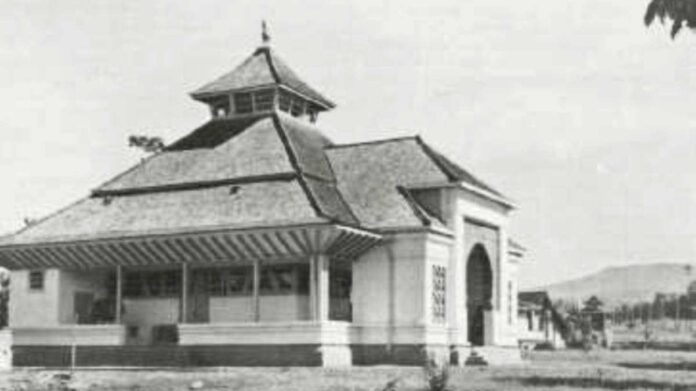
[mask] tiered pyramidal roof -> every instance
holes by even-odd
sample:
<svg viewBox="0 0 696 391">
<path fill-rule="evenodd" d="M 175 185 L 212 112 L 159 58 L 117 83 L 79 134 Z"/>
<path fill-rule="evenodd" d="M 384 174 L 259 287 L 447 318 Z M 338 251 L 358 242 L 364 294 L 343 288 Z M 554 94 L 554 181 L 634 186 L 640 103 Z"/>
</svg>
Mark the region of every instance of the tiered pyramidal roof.
<svg viewBox="0 0 696 391">
<path fill-rule="evenodd" d="M 419 202 L 419 191 L 463 184 L 498 202 L 505 204 L 503 197 L 468 172 L 427 145 L 418 136 L 347 145 L 335 145 L 314 124 L 320 112 L 332 109 L 335 105 L 303 81 L 265 43 L 235 69 L 192 93 L 193 98 L 209 106 L 211 113 L 209 121 L 132 168 L 95 189 L 88 197 L 4 239 L 4 245 L 59 242 L 226 228 L 264 227 L 326 222 L 377 230 L 421 227 L 439 224 L 437 212 Z"/>
</svg>

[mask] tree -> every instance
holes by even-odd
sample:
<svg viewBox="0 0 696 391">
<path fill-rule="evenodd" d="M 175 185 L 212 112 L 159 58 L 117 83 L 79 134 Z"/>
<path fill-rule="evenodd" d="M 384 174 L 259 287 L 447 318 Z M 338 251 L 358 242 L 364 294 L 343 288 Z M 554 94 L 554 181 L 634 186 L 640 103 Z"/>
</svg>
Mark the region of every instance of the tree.
<svg viewBox="0 0 696 391">
<path fill-rule="evenodd" d="M 593 295 L 588 299 L 584 302 L 584 306 L 583 311 L 590 312 L 592 312 L 601 311 L 603 306 L 603 302 L 597 297 Z"/>
<path fill-rule="evenodd" d="M 9 317 L 8 305 L 9 299 L 9 286 L 10 282 L 9 273 L 6 269 L 0 268 L 0 329 L 2 329 L 8 325 Z"/>
<path fill-rule="evenodd" d="M 691 29 L 696 29 L 696 0 L 651 0 L 647 7 L 644 19 L 646 26 L 650 26 L 654 22 L 656 18 L 659 18 L 660 22 L 664 24 L 665 20 L 671 20 L 672 24 L 670 35 L 673 40 L 685 25 Z"/>
<path fill-rule="evenodd" d="M 165 145 L 163 140 L 159 137 L 154 137 L 138 135 L 130 135 L 128 141 L 130 147 L 134 147 L 139 148 L 143 150 L 148 153 L 155 153 L 159 152 L 163 150 Z"/>
</svg>

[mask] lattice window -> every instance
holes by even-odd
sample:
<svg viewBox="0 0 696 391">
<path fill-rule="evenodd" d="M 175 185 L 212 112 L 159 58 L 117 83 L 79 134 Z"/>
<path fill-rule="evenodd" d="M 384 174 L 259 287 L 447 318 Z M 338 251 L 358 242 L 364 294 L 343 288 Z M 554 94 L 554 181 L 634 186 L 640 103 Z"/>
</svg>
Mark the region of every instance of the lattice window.
<svg viewBox="0 0 696 391">
<path fill-rule="evenodd" d="M 28 276 L 29 280 L 29 289 L 32 290 L 42 290 L 44 287 L 44 272 L 42 271 L 31 271 Z"/>
<path fill-rule="evenodd" d="M 123 289 L 123 296 L 131 298 L 171 297 L 179 296 L 181 290 L 181 273 L 178 271 L 143 271 L 141 272 L 130 272 L 125 274 Z"/>
<path fill-rule="evenodd" d="M 301 264 L 286 264 L 284 265 L 266 265 L 261 267 L 259 292 L 265 295 L 308 294 L 308 266 Z M 253 267 L 245 266 L 246 267 L 222 268 L 208 269 L 197 273 L 204 273 L 207 284 L 209 294 L 215 296 L 250 296 L 253 292 Z"/>
<path fill-rule="evenodd" d="M 275 94 L 273 89 L 269 89 L 267 90 L 262 90 L 254 92 L 254 111 L 265 111 L 273 109 L 273 103 Z"/>
<path fill-rule="evenodd" d="M 433 265 L 432 272 L 432 312 L 434 322 L 443 323 L 446 321 L 446 266 Z"/>
<path fill-rule="evenodd" d="M 245 114 L 253 112 L 252 95 L 249 93 L 235 93 L 234 96 L 234 100 L 235 112 L 238 114 Z"/>
<path fill-rule="evenodd" d="M 292 96 L 288 93 L 285 91 L 281 90 L 279 94 L 279 109 L 286 112 L 289 112 L 292 101 Z"/>
</svg>

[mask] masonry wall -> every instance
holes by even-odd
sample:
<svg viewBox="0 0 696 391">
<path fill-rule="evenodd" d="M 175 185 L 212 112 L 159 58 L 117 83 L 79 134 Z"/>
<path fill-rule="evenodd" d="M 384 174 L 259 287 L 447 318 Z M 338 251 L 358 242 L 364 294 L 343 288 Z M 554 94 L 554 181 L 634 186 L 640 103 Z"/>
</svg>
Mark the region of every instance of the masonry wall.
<svg viewBox="0 0 696 391">
<path fill-rule="evenodd" d="M 453 272 L 449 277 L 450 285 L 458 288 L 449 292 L 448 322 L 450 329 L 450 340 L 453 345 L 466 346 L 468 342 L 466 267 L 470 252 L 479 239 L 467 232 L 466 221 L 471 220 L 496 229 L 498 233 L 497 248 L 491 249 L 492 243 L 483 243 L 486 247 L 491 264 L 493 284 L 492 310 L 486 314 L 485 327 L 485 341 L 486 345 L 509 346 L 517 346 L 517 308 L 516 304 L 517 288 L 517 265 L 508 258 L 508 238 L 509 212 L 505 207 L 464 190 L 451 189 L 443 193 L 443 209 L 451 212 L 446 214 L 445 223 L 453 231 L 455 240 L 450 260 L 450 268 Z"/>
<path fill-rule="evenodd" d="M 106 281 L 108 275 L 106 271 L 102 270 L 78 271 L 73 271 L 61 270 L 59 273 L 59 323 L 64 324 L 77 324 L 78 320 L 75 315 L 74 302 L 74 295 L 81 292 L 94 294 L 94 300 L 98 300 L 107 296 Z"/>
<path fill-rule="evenodd" d="M 424 260 L 425 244 L 423 234 L 401 234 L 389 238 L 386 243 L 372 250 L 353 263 L 353 286 L 351 299 L 353 303 L 353 321 L 355 325 L 362 327 L 408 326 L 421 326 L 425 324 L 424 294 L 425 268 Z"/>
<path fill-rule="evenodd" d="M 309 299 L 307 295 L 261 295 L 259 299 L 260 313 L 260 321 L 287 321 L 310 320 L 309 303 Z M 209 309 L 210 321 L 212 323 L 249 322 L 254 321 L 253 305 L 253 298 L 248 296 L 242 296 L 238 297 L 210 297 Z"/>
<path fill-rule="evenodd" d="M 49 269 L 44 271 L 44 285 L 42 290 L 29 290 L 29 270 L 20 270 L 11 272 L 11 276 L 9 310 L 9 324 L 10 328 L 22 327 L 48 327 L 58 325 L 59 321 L 59 306 L 60 300 L 59 289 L 60 273 L 58 269 Z"/>
</svg>

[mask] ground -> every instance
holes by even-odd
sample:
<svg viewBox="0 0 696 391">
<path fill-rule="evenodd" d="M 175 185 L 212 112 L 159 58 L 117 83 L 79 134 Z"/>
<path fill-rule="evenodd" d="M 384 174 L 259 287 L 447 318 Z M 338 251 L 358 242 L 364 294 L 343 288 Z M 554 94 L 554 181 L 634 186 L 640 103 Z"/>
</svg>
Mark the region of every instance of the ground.
<svg viewBox="0 0 696 391">
<path fill-rule="evenodd" d="M 580 351 L 532 352 L 526 364 L 518 367 L 456 368 L 451 370 L 450 390 L 549 390 L 560 391 L 583 390 L 696 390 L 696 352 L 666 352 L 637 350 L 633 351 L 595 351 L 587 353 Z M 397 380 L 396 390 L 426 390 L 424 370 L 414 367 L 357 367 L 349 369 L 293 368 L 244 368 L 157 370 L 80 370 L 75 372 L 73 384 L 75 389 L 108 390 L 149 390 L 153 391 L 176 390 L 189 390 L 194 383 L 203 390 L 243 390 L 247 391 L 298 390 L 306 391 L 323 390 L 383 390 L 390 381 Z M 64 372 L 19 369 L 7 374 L 0 374 L 0 390 L 44 390 L 55 389 L 52 385 L 55 374 Z"/>
</svg>

